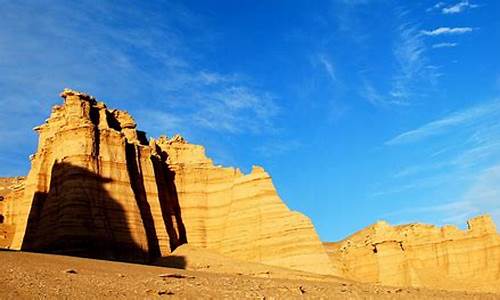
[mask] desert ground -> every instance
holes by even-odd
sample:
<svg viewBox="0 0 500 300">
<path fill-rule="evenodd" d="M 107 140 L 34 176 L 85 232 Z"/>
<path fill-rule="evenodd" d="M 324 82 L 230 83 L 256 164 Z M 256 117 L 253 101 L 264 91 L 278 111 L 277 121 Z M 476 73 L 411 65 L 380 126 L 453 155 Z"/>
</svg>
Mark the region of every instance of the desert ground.
<svg viewBox="0 0 500 300">
<path fill-rule="evenodd" d="M 0 299 L 64 298 L 73 299 L 106 298 L 127 298 L 132 299 L 168 297 L 182 299 L 210 298 L 215 299 L 296 299 L 300 298 L 319 299 L 499 299 L 499 295 L 443 291 L 413 288 L 399 288 L 357 283 L 334 277 L 309 274 L 256 264 L 245 263 L 242 267 L 230 258 L 224 261 L 213 257 L 214 254 L 196 251 L 196 260 L 203 263 L 188 265 L 183 269 L 124 263 L 64 256 L 11 251 L 0 251 Z M 184 249 L 184 253 L 192 252 L 192 249 Z"/>
</svg>

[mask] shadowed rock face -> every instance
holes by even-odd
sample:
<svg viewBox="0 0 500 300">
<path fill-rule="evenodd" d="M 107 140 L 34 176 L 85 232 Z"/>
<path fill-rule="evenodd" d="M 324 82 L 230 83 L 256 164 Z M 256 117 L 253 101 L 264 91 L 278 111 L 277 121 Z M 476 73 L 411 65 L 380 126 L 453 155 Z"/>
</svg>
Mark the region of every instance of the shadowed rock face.
<svg viewBox="0 0 500 300">
<path fill-rule="evenodd" d="M 415 224 L 392 226 L 382 221 L 368 227 L 337 243 L 324 243 L 326 248 L 332 260 L 338 263 L 341 267 L 345 276 L 363 282 L 380 283 L 386 285 L 424 287 L 453 290 L 467 290 L 500 292 L 500 236 L 496 230 L 495 225 L 489 216 L 479 216 L 468 221 L 468 229 L 464 231 L 452 226 L 445 226 L 441 228 L 431 225 Z"/>
<path fill-rule="evenodd" d="M 262 168 L 256 166 L 248 176 L 235 169 L 216 166 L 205 155 L 203 147 L 187 143 L 181 136 L 147 141 L 144 133 L 136 130 L 136 123 L 127 112 L 109 109 L 101 102 L 86 94 L 66 89 L 61 95 L 65 101 L 63 105 L 53 107 L 50 118 L 42 125 L 34 128 L 40 134 L 38 150 L 31 158 L 31 170 L 25 182 L 24 193 L 14 201 L 9 201 L 9 209 L 2 213 L 16 231 L 9 248 L 131 261 L 147 262 L 169 254 L 180 245 L 187 243 L 211 249 L 233 257 L 306 271 L 329 274 L 336 273 L 309 219 L 301 214 L 289 210 L 276 193 L 270 177 Z"/>
</svg>

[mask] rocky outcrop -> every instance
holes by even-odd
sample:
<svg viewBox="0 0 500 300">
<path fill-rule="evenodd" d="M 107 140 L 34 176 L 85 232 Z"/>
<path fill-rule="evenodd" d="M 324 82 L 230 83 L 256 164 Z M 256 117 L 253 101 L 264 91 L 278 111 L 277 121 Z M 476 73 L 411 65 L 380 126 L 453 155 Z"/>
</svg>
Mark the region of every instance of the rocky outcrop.
<svg viewBox="0 0 500 300">
<path fill-rule="evenodd" d="M 13 219 L 16 211 L 16 206 L 19 202 L 15 200 L 18 199 L 22 196 L 24 185 L 24 177 L 11 177 L 9 178 L 0 178 L 0 248 L 4 248 L 8 247 L 11 243 L 14 231 Z"/>
<path fill-rule="evenodd" d="M 175 175 L 175 183 L 185 225 L 191 245 L 215 250 L 223 254 L 245 260 L 321 273 L 332 273 L 332 268 L 329 262 L 323 259 L 325 251 L 321 244 L 317 243 L 318 239 L 310 220 L 302 214 L 289 211 L 277 194 L 270 177 L 261 167 L 254 166 L 250 174 L 244 175 L 238 169 L 217 167 L 205 155 L 203 147 L 186 143 L 179 137 L 174 137 L 171 141 L 161 137 L 156 143 L 158 147 L 166 155 L 169 168 Z"/>
<path fill-rule="evenodd" d="M 342 271 L 345 276 L 358 281 L 385 284 L 383 285 L 425 287 L 452 290 L 467 290 L 500 292 L 500 236 L 496 230 L 495 225 L 489 216 L 480 216 L 469 220 L 467 230 L 461 230 L 453 226 L 445 226 L 441 228 L 431 225 L 417 224 L 403 225 L 394 227 L 383 221 L 368 227 L 337 243 L 324 243 L 332 262 L 342 266 Z"/>
<path fill-rule="evenodd" d="M 53 107 L 50 118 L 42 125 L 34 128 L 40 134 L 38 150 L 31 158 L 31 170 L 25 182 L 24 191 L 8 214 L 16 230 L 10 248 L 102 258 L 144 262 L 168 255 L 180 245 L 187 243 L 217 251 L 232 257 L 311 272 L 331 274 L 335 272 L 310 220 L 301 214 L 289 210 L 276 193 L 270 177 L 262 168 L 256 167 L 246 176 L 237 169 L 215 166 L 205 155 L 203 147 L 187 143 L 181 136 L 147 141 L 143 132 L 137 130 L 135 120 L 126 112 L 107 108 L 105 104 L 86 94 L 66 89 L 61 95 L 64 99 L 63 105 Z"/>
</svg>

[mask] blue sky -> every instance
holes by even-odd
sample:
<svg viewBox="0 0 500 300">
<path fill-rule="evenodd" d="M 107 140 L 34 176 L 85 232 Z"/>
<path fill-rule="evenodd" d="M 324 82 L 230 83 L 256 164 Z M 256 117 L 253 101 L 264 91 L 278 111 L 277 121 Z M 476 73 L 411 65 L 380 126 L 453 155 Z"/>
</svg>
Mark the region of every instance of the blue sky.
<svg viewBox="0 0 500 300">
<path fill-rule="evenodd" d="M 48 117 L 51 105 L 59 103 L 58 93 L 65 87 L 83 90 L 105 101 L 109 106 L 128 110 L 150 136 L 182 134 L 191 142 L 203 144 L 216 163 L 249 171 L 252 164 L 263 165 L 271 175 L 280 194 L 289 207 L 310 216 L 323 240 L 337 240 L 380 219 L 385 219 L 392 223 L 421 222 L 464 225 L 468 217 L 487 212 L 500 222 L 500 1 L 391 1 L 387 0 L 281 1 L 47 1 L 0 1 L 0 176 L 26 174 L 29 168 L 28 155 L 35 151 L 37 138 L 31 129 Z"/>
</svg>

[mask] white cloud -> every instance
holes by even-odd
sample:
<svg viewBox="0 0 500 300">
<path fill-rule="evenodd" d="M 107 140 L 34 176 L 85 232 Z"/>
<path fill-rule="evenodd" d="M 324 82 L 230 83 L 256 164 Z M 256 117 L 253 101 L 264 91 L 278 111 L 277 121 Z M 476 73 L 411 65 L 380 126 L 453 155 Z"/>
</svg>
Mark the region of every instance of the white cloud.
<svg viewBox="0 0 500 300">
<path fill-rule="evenodd" d="M 429 36 L 447 35 L 454 34 L 462 34 L 470 32 L 472 32 L 474 29 L 470 27 L 457 27 L 453 28 L 447 27 L 440 27 L 438 28 L 430 31 L 424 30 L 420 32 L 423 34 Z"/>
<path fill-rule="evenodd" d="M 434 136 L 439 135 L 454 127 L 474 122 L 476 122 L 482 118 L 500 113 L 500 102 L 497 100 L 492 103 L 478 105 L 468 109 L 451 114 L 441 119 L 430 122 L 416 129 L 405 132 L 385 142 L 386 145 L 395 145 L 415 142 Z"/>
<path fill-rule="evenodd" d="M 457 43 L 444 42 L 442 43 L 433 44 L 432 47 L 433 48 L 437 49 L 438 48 L 450 48 L 455 47 L 459 44 Z"/>
<path fill-rule="evenodd" d="M 382 66 L 377 62 L 369 61 L 374 56 L 365 54 L 358 60 L 362 62 L 358 72 L 360 78 L 361 86 L 358 92 L 360 96 L 373 105 L 384 106 L 406 106 L 415 104 L 431 92 L 441 74 L 434 69 L 426 67 L 430 64 L 427 53 L 428 47 L 425 42 L 425 38 L 421 32 L 421 26 L 418 20 L 413 18 L 411 10 L 407 9 L 402 5 L 389 4 L 385 1 L 380 1 L 379 4 L 383 4 L 389 15 L 387 17 L 395 20 L 398 25 L 395 29 L 391 26 L 380 33 L 386 38 L 390 38 L 390 42 L 384 43 L 384 47 L 391 47 L 392 58 L 388 58 L 389 63 Z M 359 48 L 365 51 L 371 51 L 371 43 L 379 38 L 379 34 L 372 36 L 365 26 L 358 26 L 364 23 L 365 17 L 360 10 L 351 9 L 349 14 L 341 15 L 340 22 L 341 31 L 348 31 L 349 36 L 357 43 Z M 380 76 L 389 77 L 384 79 L 384 83 L 379 82 Z M 361 40 L 356 37 L 365 36 Z M 388 51 L 383 51 L 384 56 Z"/>
<path fill-rule="evenodd" d="M 394 103 L 406 104 L 409 102 L 414 90 L 414 85 L 422 79 L 431 77 L 428 73 L 433 71 L 425 68 L 427 59 L 424 54 L 426 50 L 425 44 L 419 33 L 417 26 L 405 23 L 399 26 L 398 33 L 399 38 L 393 51 L 398 66 L 398 70 L 394 77 L 392 87 L 388 94 L 393 98 Z"/>
<path fill-rule="evenodd" d="M 416 201 L 429 203 L 430 199 L 426 199 L 430 194 L 434 203 L 436 197 L 442 197 L 441 190 L 455 191 L 458 193 L 452 196 L 454 200 L 448 199 L 437 204 L 425 205 L 398 212 L 394 215 L 404 214 L 423 215 L 419 218 L 431 215 L 446 223 L 460 224 L 474 215 L 481 213 L 489 213 L 495 216 L 496 220 L 500 222 L 500 189 L 497 184 L 500 179 L 500 125 L 497 120 L 500 116 L 500 100 L 480 104 L 448 115 L 440 119 L 428 123 L 418 128 L 401 134 L 386 142 L 386 146 L 421 142 L 425 146 L 419 154 L 421 158 L 412 165 L 404 166 L 398 171 L 394 172 L 391 182 L 391 188 L 381 189 L 371 195 L 376 197 L 394 194 L 401 194 L 410 190 L 415 191 L 426 191 L 422 197 Z M 440 138 L 427 141 L 432 136 Z M 399 181 L 394 189 L 395 181 Z"/>
<path fill-rule="evenodd" d="M 273 131 L 272 118 L 278 114 L 279 109 L 272 94 L 257 91 L 244 86 L 229 86 L 211 94 L 206 95 L 200 99 L 198 109 L 193 114 L 193 119 L 198 122 L 198 126 L 204 126 L 209 129 L 225 131 L 235 133 L 246 131 L 247 132 L 260 133 Z"/>
<path fill-rule="evenodd" d="M 412 212 L 423 213 L 433 213 L 437 214 L 444 224 L 450 224 L 459 225 L 464 224 L 469 219 L 480 214 L 487 214 L 491 215 L 496 224 L 500 224 L 500 187 L 498 183 L 500 180 L 500 165 L 495 165 L 485 170 L 478 175 L 462 195 L 459 200 L 448 202 L 441 204 L 412 208 Z"/>
<path fill-rule="evenodd" d="M 275 133 L 273 118 L 279 113 L 280 109 L 276 103 L 275 97 L 268 93 L 246 87 L 232 84 L 219 87 L 213 92 L 202 91 L 187 95 L 189 99 L 189 105 L 182 106 L 182 113 L 168 113 L 163 110 L 155 110 L 147 109 L 139 111 L 139 124 L 152 129 L 147 131 L 156 135 L 176 132 L 188 135 L 198 130 L 207 130 L 235 134 L 243 132 L 257 134 Z"/>
<path fill-rule="evenodd" d="M 214 85 L 222 83 L 233 82 L 237 82 L 238 80 L 238 76 L 229 74 L 229 75 L 222 74 L 215 72 L 206 71 L 202 71 L 198 73 L 199 78 L 196 79 L 200 81 L 204 84 L 207 85 Z"/>
<path fill-rule="evenodd" d="M 439 9 L 445 5 L 445 3 L 443 2 L 439 2 L 437 3 L 431 7 L 430 7 L 425 11 L 429 12 Z"/>
<path fill-rule="evenodd" d="M 376 106 L 381 105 L 386 103 L 386 100 L 369 81 L 365 80 L 362 85 L 360 91 L 361 96 L 366 99 L 369 103 Z"/>
<path fill-rule="evenodd" d="M 324 68 L 326 72 L 332 81 L 336 81 L 336 77 L 334 68 L 332 62 L 324 55 L 319 55 L 318 60 L 319 58 L 319 61 Z"/>
<path fill-rule="evenodd" d="M 376 80 L 372 80 L 365 74 L 362 75 L 362 87 L 360 91 L 361 96 L 374 105 L 393 106 L 404 106 L 413 105 L 431 91 L 438 79 L 441 75 L 435 67 L 430 65 L 430 61 L 427 55 L 428 48 L 426 45 L 424 37 L 421 32 L 420 24 L 411 20 L 408 10 L 405 10 L 400 7 L 394 8 L 397 19 L 400 25 L 396 28 L 395 37 L 393 44 L 392 53 L 394 59 L 390 83 L 388 87 L 373 84 Z"/>
<path fill-rule="evenodd" d="M 269 157 L 282 155 L 291 151 L 293 151 L 301 147 L 303 145 L 297 140 L 274 140 L 271 142 L 264 143 L 254 150 L 264 157 Z"/>
<path fill-rule="evenodd" d="M 85 4 L 75 1 L 53 0 L 49 6 L 29 1 L 3 1 L 0 11 L 0 86 L 2 97 L 0 104 L 0 141 L 6 141 L 6 135 L 15 128 L 20 133 L 8 139 L 11 145 L 21 145 L 18 151 L 27 157 L 35 147 L 36 135 L 30 130 L 49 115 L 51 105 L 60 103 L 57 93 L 65 87 L 86 91 L 106 101 L 109 106 L 127 109 L 133 115 L 147 115 L 143 108 L 156 112 L 138 128 L 148 132 L 169 134 L 190 128 L 197 131 L 199 136 L 208 130 L 223 133 L 239 133 L 247 129 L 257 134 L 265 134 L 272 130 L 278 109 L 274 96 L 245 74 L 226 72 L 207 67 L 203 54 L 213 52 L 202 50 L 216 47 L 215 38 L 203 18 L 192 13 L 182 6 L 168 2 L 156 2 L 146 6 L 135 5 L 114 5 L 106 0 L 94 5 Z M 5 165 L 0 165 L 0 172 L 5 172 Z M 0 150 L 0 156 L 6 154 L 6 150 Z M 66 18 L 71 10 L 71 19 Z"/>
<path fill-rule="evenodd" d="M 146 98 L 149 105 L 157 104 L 155 110 L 165 104 L 164 109 L 169 109 L 169 115 L 176 111 L 178 118 L 170 126 L 187 116 L 183 114 L 203 102 L 204 107 L 216 106 L 222 103 L 230 109 L 219 109 L 221 118 L 243 105 L 246 111 L 234 121 L 263 119 L 269 127 L 274 114 L 267 112 L 277 105 L 268 92 L 254 87 L 252 80 L 232 73 L 223 73 L 202 67 L 200 54 L 194 53 L 191 44 L 181 32 L 186 27 L 192 30 L 201 43 L 208 43 L 206 29 L 201 20 L 182 7 L 164 3 L 170 8 L 165 16 L 152 9 L 118 6 L 114 6 L 106 2 L 93 7 L 63 1 L 57 2 L 46 10 L 40 5 L 23 5 L 21 1 L 4 5 L 0 14 L 0 66 L 5 72 L 0 72 L 0 81 L 7 89 L 2 92 L 3 100 L 0 104 L 0 117 L 13 115 L 18 119 L 23 111 L 40 111 L 45 116 L 50 109 L 50 104 L 58 101 L 57 92 L 65 87 L 81 89 L 109 101 L 119 98 L 122 104 L 128 99 Z M 92 9 L 101 9 L 107 12 L 98 18 L 93 16 Z M 65 19 L 65 11 L 73 11 L 71 22 Z M 122 20 L 126 20 L 123 26 L 115 26 Z M 44 117 L 36 115 L 33 119 L 40 120 Z M 228 127 L 238 127 L 238 124 L 229 124 Z M 155 97 L 148 97 L 147 93 L 152 93 Z M 227 116 L 227 123 L 233 117 Z M 171 24 L 176 23 L 175 30 Z M 113 24 L 108 23 L 112 18 Z"/>
<path fill-rule="evenodd" d="M 441 11 L 442 11 L 443 14 L 455 14 L 460 13 L 467 9 L 468 8 L 475 8 L 478 6 L 474 4 L 471 4 L 468 0 L 464 0 L 453 5 L 447 7 L 443 7 Z"/>
</svg>

